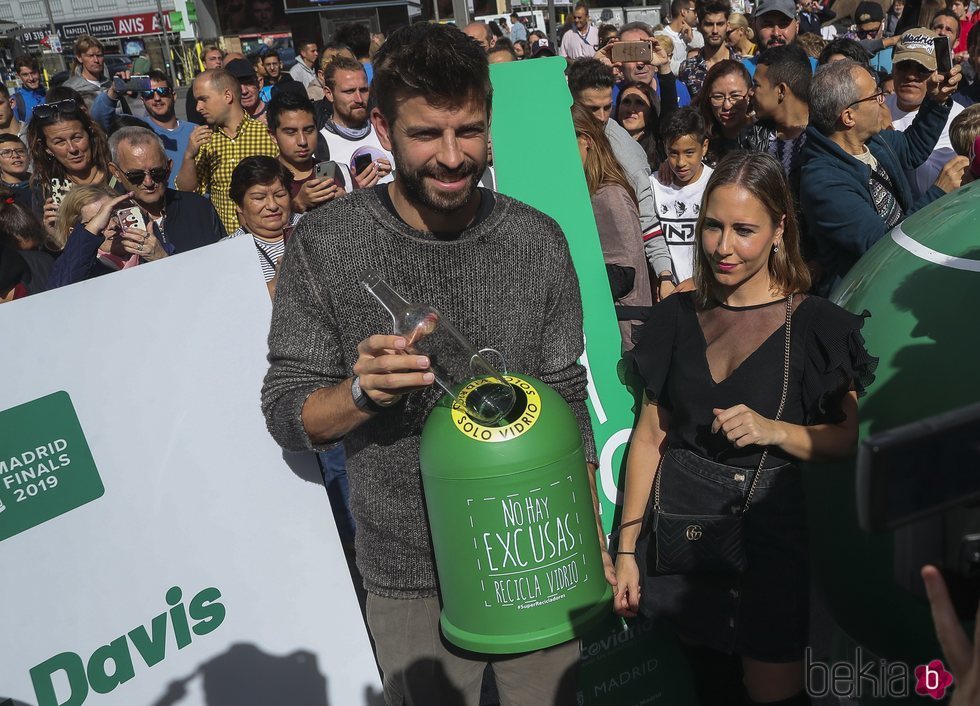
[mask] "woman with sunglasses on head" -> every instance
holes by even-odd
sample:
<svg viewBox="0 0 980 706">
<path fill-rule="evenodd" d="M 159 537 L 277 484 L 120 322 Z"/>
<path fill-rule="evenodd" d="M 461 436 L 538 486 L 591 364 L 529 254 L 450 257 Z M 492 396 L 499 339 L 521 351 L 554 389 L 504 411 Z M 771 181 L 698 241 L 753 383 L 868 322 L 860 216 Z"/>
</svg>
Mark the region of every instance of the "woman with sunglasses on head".
<svg viewBox="0 0 980 706">
<path fill-rule="evenodd" d="M 749 25 L 747 18 L 743 14 L 737 13 L 732 13 L 729 18 L 729 26 L 727 36 L 727 42 L 741 57 L 749 57 L 755 55 L 757 47 L 753 40 L 754 38 L 754 31 Z"/>
<path fill-rule="evenodd" d="M 699 111 L 704 119 L 709 137 L 709 149 L 706 162 L 712 167 L 731 151 L 745 148 L 753 121 L 748 111 L 750 92 L 752 81 L 748 71 L 740 61 L 726 59 L 717 63 L 708 71 L 701 91 L 697 98 Z"/>
<path fill-rule="evenodd" d="M 645 392 L 630 444 L 616 568 L 615 611 L 624 616 L 644 615 L 673 627 L 690 651 L 701 703 L 714 706 L 768 703 L 805 706 L 803 654 L 808 643 L 808 581 L 807 534 L 800 462 L 848 458 L 856 451 L 858 432 L 857 398 L 872 381 L 877 360 L 868 355 L 860 332 L 865 314 L 858 317 L 819 297 L 809 297 L 810 275 L 801 257 L 794 204 L 779 161 L 766 153 L 735 152 L 722 159 L 707 183 L 695 232 L 694 290 L 675 294 L 656 306 L 638 334 L 632 356 Z M 715 667 L 725 668 L 729 678 L 709 671 Z"/>
<path fill-rule="evenodd" d="M 29 147 L 34 167 L 31 179 L 32 207 L 50 232 L 54 227 L 60 202 L 73 186 L 84 184 L 104 184 L 109 182 L 109 150 L 105 133 L 72 98 L 36 106 L 28 131 Z"/>
</svg>

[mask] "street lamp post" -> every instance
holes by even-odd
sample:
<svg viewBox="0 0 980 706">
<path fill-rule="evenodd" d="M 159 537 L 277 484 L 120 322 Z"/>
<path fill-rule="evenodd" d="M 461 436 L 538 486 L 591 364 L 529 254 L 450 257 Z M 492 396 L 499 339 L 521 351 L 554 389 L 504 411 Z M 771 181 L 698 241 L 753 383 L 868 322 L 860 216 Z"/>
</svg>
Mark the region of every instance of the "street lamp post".
<svg viewBox="0 0 980 706">
<path fill-rule="evenodd" d="M 52 36 L 57 38 L 58 36 L 57 29 L 54 20 L 50 4 L 50 0 L 44 0 L 44 5 L 49 24 L 50 31 Z M 66 61 L 62 52 L 58 52 L 58 60 L 61 69 L 66 69 L 67 67 Z"/>
<path fill-rule="evenodd" d="M 165 61 L 169 67 L 169 72 L 172 84 L 176 90 L 177 84 L 177 80 L 173 57 L 171 51 L 169 36 L 169 32 L 167 28 L 167 19 L 164 14 L 162 6 L 161 0 L 156 0 L 157 9 L 164 42 L 165 52 Z"/>
</svg>

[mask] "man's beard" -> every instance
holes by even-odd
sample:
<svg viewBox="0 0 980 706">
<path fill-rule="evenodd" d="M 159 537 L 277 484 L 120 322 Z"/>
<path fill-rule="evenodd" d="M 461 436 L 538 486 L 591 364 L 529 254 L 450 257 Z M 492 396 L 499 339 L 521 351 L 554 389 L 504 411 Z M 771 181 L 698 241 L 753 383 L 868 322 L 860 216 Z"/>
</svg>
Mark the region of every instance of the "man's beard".
<svg viewBox="0 0 980 706">
<path fill-rule="evenodd" d="M 401 156 L 397 143 L 392 141 L 392 151 L 397 171 L 396 176 L 408 199 L 412 202 L 434 211 L 448 214 L 463 208 L 468 202 L 477 188 L 480 179 L 486 168 L 486 162 L 480 165 L 466 157 L 457 170 L 450 172 L 424 165 L 415 170 L 410 170 L 405 167 L 406 162 Z M 467 187 L 459 192 L 447 193 L 427 190 L 424 180 L 426 176 L 442 181 L 454 181 L 465 177 L 468 181 Z"/>
<path fill-rule="evenodd" d="M 770 38 L 766 45 L 766 48 L 770 48 L 780 46 L 784 46 L 788 43 L 784 39 L 775 35 Z"/>
<path fill-rule="evenodd" d="M 357 108 L 361 117 L 359 119 L 354 117 L 354 108 L 349 108 L 345 111 L 339 110 L 335 108 L 335 112 L 342 120 L 345 126 L 352 129 L 362 129 L 369 123 L 369 113 L 366 108 Z"/>
</svg>

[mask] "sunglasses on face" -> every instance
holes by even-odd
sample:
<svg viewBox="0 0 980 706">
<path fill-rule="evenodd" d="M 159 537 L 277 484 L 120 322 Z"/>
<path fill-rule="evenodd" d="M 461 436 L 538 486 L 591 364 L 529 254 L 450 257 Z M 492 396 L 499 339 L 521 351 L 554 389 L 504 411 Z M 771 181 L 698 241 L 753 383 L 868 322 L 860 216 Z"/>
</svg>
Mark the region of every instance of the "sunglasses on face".
<svg viewBox="0 0 980 706">
<path fill-rule="evenodd" d="M 69 98 L 52 103 L 47 103 L 34 107 L 33 115 L 42 120 L 54 118 L 60 114 L 65 115 L 77 114 L 80 108 L 74 99 Z"/>
<path fill-rule="evenodd" d="M 156 95 L 167 97 L 173 95 L 173 90 L 169 87 L 158 87 L 140 92 L 140 95 L 143 100 L 150 100 Z"/>
<path fill-rule="evenodd" d="M 139 184 L 143 183 L 146 175 L 149 175 L 153 182 L 158 183 L 162 183 L 166 181 L 169 175 L 167 168 L 159 167 L 146 170 L 137 170 L 124 172 L 125 179 L 132 184 Z"/>
<path fill-rule="evenodd" d="M 870 39 L 875 37 L 879 30 L 878 27 L 874 29 L 866 30 L 857 30 L 857 36 L 861 39 Z"/>
</svg>

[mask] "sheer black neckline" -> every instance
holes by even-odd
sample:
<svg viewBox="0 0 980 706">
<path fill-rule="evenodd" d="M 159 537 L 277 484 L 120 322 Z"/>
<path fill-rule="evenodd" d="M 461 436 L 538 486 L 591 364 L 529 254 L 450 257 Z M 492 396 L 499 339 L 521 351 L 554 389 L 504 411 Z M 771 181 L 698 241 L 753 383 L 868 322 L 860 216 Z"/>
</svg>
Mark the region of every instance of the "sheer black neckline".
<svg viewBox="0 0 980 706">
<path fill-rule="evenodd" d="M 783 304 L 788 300 L 788 296 L 772 301 L 754 305 L 740 306 L 727 305 L 721 302 L 717 302 L 717 305 L 722 308 L 731 311 L 745 311 L 759 309 L 772 306 L 778 304 Z"/>
</svg>

